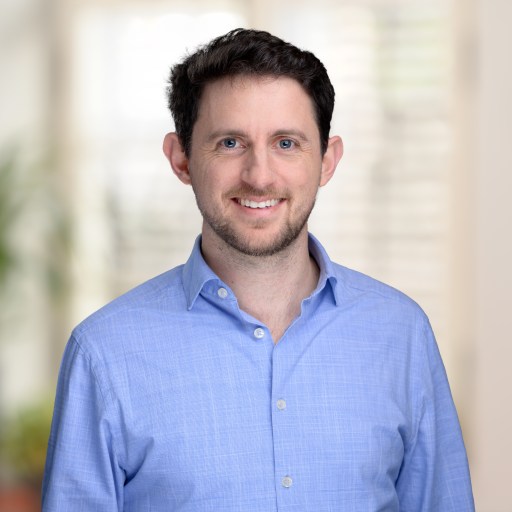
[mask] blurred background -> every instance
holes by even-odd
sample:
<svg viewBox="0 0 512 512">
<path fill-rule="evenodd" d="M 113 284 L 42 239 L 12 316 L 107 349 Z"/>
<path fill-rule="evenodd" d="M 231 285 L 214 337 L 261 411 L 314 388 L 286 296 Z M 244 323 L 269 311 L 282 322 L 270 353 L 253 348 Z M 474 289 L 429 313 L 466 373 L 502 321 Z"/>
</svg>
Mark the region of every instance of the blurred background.
<svg viewBox="0 0 512 512">
<path fill-rule="evenodd" d="M 226 0 L 3 0 L 0 10 L 0 510 L 30 510 L 30 498 L 20 497 L 22 488 L 39 486 L 59 361 L 72 327 L 98 307 L 142 281 L 185 261 L 201 225 L 192 193 L 173 176 L 161 152 L 162 135 L 174 128 L 164 100 L 169 67 L 197 45 L 238 26 L 266 29 L 318 55 L 326 65 L 337 92 L 333 131 L 344 138 L 345 155 L 334 179 L 320 194 L 310 225 L 335 260 L 398 287 L 420 303 L 431 319 L 448 373 L 468 449 L 477 508 L 481 512 L 512 511 L 509 461 L 512 456 L 512 392 L 510 314 L 511 270 L 512 172 L 512 67 L 510 63 L 512 4 L 509 0 Z"/>
</svg>

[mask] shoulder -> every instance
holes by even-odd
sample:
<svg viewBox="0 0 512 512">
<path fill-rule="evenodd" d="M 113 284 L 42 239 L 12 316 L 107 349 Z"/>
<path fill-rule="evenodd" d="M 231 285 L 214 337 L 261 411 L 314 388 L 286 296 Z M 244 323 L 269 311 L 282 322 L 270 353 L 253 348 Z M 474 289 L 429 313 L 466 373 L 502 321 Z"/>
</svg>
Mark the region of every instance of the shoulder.
<svg viewBox="0 0 512 512">
<path fill-rule="evenodd" d="M 352 308 L 365 316 L 370 321 L 373 317 L 384 323 L 396 322 L 403 326 L 408 325 L 422 330 L 430 328 L 428 319 L 424 311 L 414 300 L 404 293 L 393 287 L 367 275 L 338 264 L 333 263 L 332 268 L 336 283 L 336 290 L 337 300 L 339 304 Z"/>
<path fill-rule="evenodd" d="M 387 316 L 397 314 L 403 317 L 411 317 L 426 320 L 425 314 L 416 302 L 399 290 L 367 275 L 339 264 L 330 259 L 325 249 L 313 235 L 309 234 L 309 248 L 318 263 L 323 275 L 330 281 L 337 306 L 342 306 L 356 312 L 360 311 L 366 315 L 379 312 Z"/>
<path fill-rule="evenodd" d="M 186 303 L 182 280 L 182 272 L 183 266 L 181 265 L 147 281 L 118 297 L 110 302 L 78 324 L 73 331 L 72 337 L 83 350 L 88 351 L 92 349 L 90 340 L 94 340 L 96 350 L 102 343 L 112 346 L 114 342 L 123 343 L 151 329 L 158 333 L 158 325 L 164 322 L 172 315 L 186 310 Z"/>
<path fill-rule="evenodd" d="M 397 289 L 376 279 L 365 274 L 333 262 L 332 266 L 337 283 L 341 286 L 342 292 L 348 298 L 354 298 L 371 297 L 407 307 L 411 307 L 414 309 L 419 308 L 418 304 L 404 293 Z"/>
</svg>

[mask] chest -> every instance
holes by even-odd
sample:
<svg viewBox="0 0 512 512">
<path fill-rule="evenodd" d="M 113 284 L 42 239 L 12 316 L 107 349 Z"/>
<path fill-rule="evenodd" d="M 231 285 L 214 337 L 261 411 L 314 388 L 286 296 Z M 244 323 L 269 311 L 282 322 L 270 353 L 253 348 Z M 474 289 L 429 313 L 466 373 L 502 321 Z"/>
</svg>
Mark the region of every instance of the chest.
<svg viewBox="0 0 512 512">
<path fill-rule="evenodd" d="M 132 374 L 123 404 L 122 445 L 126 447 L 121 459 L 128 478 L 127 495 L 137 500 L 156 492 L 152 485 L 166 493 L 177 510 L 198 510 L 186 508 L 185 503 L 207 503 L 201 510 L 272 510 L 281 502 L 280 510 L 296 507 L 321 494 L 337 503 L 373 488 L 392 493 L 404 454 L 404 440 L 411 425 L 405 366 L 383 344 L 368 345 L 323 327 L 304 336 L 304 329 L 291 328 L 275 347 L 266 326 L 252 326 L 245 331 L 230 331 L 212 326 L 207 337 L 199 334 L 191 341 L 197 350 L 186 349 L 185 340 L 174 340 L 171 351 L 146 351 L 144 357 L 138 357 L 136 374 Z M 253 507 L 237 508 L 249 497 Z"/>
</svg>

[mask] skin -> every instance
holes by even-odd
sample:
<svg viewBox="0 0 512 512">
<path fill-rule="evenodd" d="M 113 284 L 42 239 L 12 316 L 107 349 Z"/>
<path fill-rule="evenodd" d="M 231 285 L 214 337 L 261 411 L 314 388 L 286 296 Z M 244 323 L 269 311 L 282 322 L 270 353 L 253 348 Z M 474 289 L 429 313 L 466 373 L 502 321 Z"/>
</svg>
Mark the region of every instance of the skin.
<svg viewBox="0 0 512 512">
<path fill-rule="evenodd" d="M 276 343 L 280 339 L 288 326 L 300 312 L 300 304 L 317 286 L 319 271 L 308 250 L 307 221 L 315 202 L 319 187 L 323 186 L 330 180 L 343 153 L 343 146 L 340 137 L 330 137 L 325 154 L 321 154 L 320 137 L 311 100 L 296 80 L 283 77 L 238 77 L 221 79 L 206 85 L 199 108 L 198 118 L 193 130 L 190 156 L 186 157 L 176 133 L 166 134 L 163 148 L 174 172 L 183 183 L 192 185 L 198 206 L 203 216 L 202 251 L 207 264 L 233 289 L 241 308 L 268 326 Z"/>
</svg>

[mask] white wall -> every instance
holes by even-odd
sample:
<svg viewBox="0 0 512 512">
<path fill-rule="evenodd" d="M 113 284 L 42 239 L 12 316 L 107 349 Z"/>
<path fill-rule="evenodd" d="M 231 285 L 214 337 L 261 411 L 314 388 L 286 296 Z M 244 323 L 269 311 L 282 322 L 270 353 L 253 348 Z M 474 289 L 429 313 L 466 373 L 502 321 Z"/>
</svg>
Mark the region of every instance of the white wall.
<svg viewBox="0 0 512 512">
<path fill-rule="evenodd" d="M 479 77 L 477 142 L 478 146 L 477 174 L 475 182 L 475 299 L 476 305 L 474 397 L 472 440 L 473 477 L 477 508 L 481 512 L 503 512 L 512 510 L 511 460 L 512 456 L 512 336 L 511 332 L 512 246 L 512 98 L 512 69 L 510 53 L 512 46 L 512 2 L 508 0 L 481 0 L 478 9 L 479 52 L 480 72 Z"/>
</svg>

